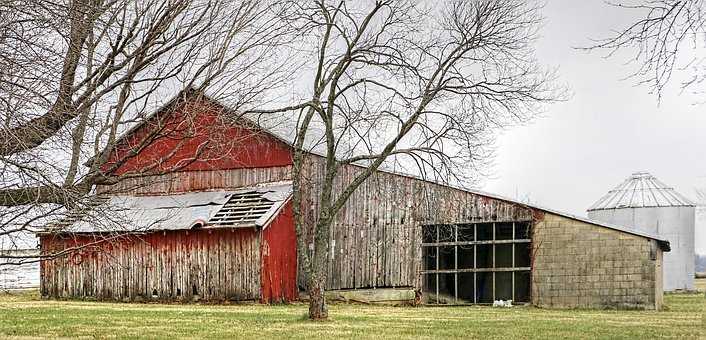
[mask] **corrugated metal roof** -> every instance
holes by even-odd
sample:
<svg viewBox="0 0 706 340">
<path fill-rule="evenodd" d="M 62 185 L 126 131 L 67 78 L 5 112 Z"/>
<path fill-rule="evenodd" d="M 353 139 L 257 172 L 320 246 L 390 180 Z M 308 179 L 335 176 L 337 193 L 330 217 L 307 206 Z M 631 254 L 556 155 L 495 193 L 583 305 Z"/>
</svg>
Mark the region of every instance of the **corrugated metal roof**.
<svg viewBox="0 0 706 340">
<path fill-rule="evenodd" d="M 32 232 L 28 231 L 21 231 L 4 235 L 0 235 L 0 254 L 4 250 L 15 250 L 32 249 L 36 249 L 38 245 L 38 240 Z"/>
<path fill-rule="evenodd" d="M 587 211 L 626 208 L 653 207 L 694 206 L 696 205 L 692 202 L 647 172 L 635 172 L 623 182 L 610 191 L 590 207 Z"/>
<path fill-rule="evenodd" d="M 101 198 L 102 203 L 96 205 L 92 210 L 74 214 L 49 226 L 44 232 L 92 233 L 101 232 L 144 232 L 162 230 L 183 230 L 201 227 L 208 228 L 229 227 L 233 228 L 248 227 L 266 227 L 291 196 L 292 190 L 291 182 L 276 182 L 230 191 L 211 191 L 159 196 L 114 196 Z"/>
</svg>

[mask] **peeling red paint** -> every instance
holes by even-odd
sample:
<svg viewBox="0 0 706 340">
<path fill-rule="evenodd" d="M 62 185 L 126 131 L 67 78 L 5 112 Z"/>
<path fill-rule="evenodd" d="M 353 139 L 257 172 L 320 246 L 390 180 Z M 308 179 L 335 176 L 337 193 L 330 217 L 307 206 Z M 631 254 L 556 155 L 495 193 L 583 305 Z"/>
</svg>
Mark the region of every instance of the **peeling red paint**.
<svg viewBox="0 0 706 340">
<path fill-rule="evenodd" d="M 157 296 L 161 300 L 180 300 L 193 298 L 197 291 L 200 299 L 214 301 L 250 299 L 258 299 L 263 303 L 289 302 L 298 299 L 296 237 L 291 201 L 284 206 L 267 227 L 259 232 L 253 228 L 197 229 L 193 230 L 163 231 L 137 235 L 132 234 L 114 235 L 85 234 L 81 235 L 43 235 L 40 240 L 43 253 L 62 253 L 57 258 L 41 262 L 41 291 L 43 296 L 64 297 L 92 296 L 101 299 L 131 299 Z"/>
<path fill-rule="evenodd" d="M 203 99 L 191 99 L 157 113 L 133 132 L 122 138 L 115 150 L 108 157 L 108 164 L 102 169 L 107 170 L 118 162 L 124 162 L 113 172 L 118 175 L 129 173 L 160 173 L 176 171 L 193 171 L 284 166 L 292 164 L 291 149 L 287 144 L 268 134 L 229 120 L 224 108 L 216 103 Z M 159 130 L 159 135 L 149 137 L 154 132 Z M 144 141 L 150 141 L 146 146 Z"/>
<path fill-rule="evenodd" d="M 45 254 L 69 250 L 54 259 L 43 261 L 41 268 L 41 292 L 43 296 L 58 297 L 79 297 L 90 296 L 101 300 L 152 299 L 155 295 L 158 300 L 189 300 L 198 295 L 199 300 L 212 301 L 239 300 L 254 300 L 260 298 L 260 285 L 259 280 L 261 263 L 257 243 L 260 234 L 253 228 L 225 229 L 157 232 L 140 235 L 125 235 L 115 239 L 108 235 L 73 235 L 69 236 L 47 235 L 41 237 L 41 248 Z"/>
<path fill-rule="evenodd" d="M 536 223 L 543 221 L 545 213 L 543 211 L 536 209 L 532 209 L 533 221 Z"/>
<path fill-rule="evenodd" d="M 297 262 L 296 235 L 292 207 L 293 203 L 289 202 L 267 228 L 262 231 L 261 254 L 262 261 L 261 278 L 262 287 L 261 294 L 261 302 L 266 303 L 297 300 L 298 296 L 297 279 Z"/>
</svg>

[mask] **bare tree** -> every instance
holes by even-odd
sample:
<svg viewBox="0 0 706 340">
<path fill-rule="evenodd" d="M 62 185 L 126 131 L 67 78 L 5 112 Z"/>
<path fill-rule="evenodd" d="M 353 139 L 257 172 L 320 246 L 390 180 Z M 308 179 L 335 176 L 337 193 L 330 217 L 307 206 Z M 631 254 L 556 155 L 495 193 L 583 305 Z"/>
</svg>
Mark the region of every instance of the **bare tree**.
<svg viewBox="0 0 706 340">
<path fill-rule="evenodd" d="M 553 85 L 553 72 L 541 68 L 534 58 L 533 45 L 540 22 L 540 5 L 528 1 L 498 0 L 432 2 L 396 1 L 355 2 L 318 0 L 291 3 L 284 15 L 287 24 L 301 34 L 298 45 L 309 62 L 304 69 L 311 71 L 303 77 L 307 84 L 300 101 L 283 108 L 255 111 L 260 113 L 297 112 L 294 164 L 294 206 L 301 267 L 305 268 L 310 299 L 309 314 L 310 319 L 325 319 L 328 315 L 324 294 L 329 243 L 329 231 L 335 216 L 356 189 L 381 167 L 412 167 L 421 175 L 447 181 L 467 181 L 488 157 L 494 129 L 530 120 L 548 103 L 560 99 L 564 93 Z M 304 185 L 302 175 L 307 153 L 315 149 L 326 157 L 325 173 L 318 204 L 320 208 L 313 220 L 305 218 L 300 188 Z M 362 165 L 364 170 L 338 191 L 332 186 L 340 168 L 348 165 Z"/>
<path fill-rule="evenodd" d="M 608 3 L 613 6 L 635 16 L 636 20 L 625 27 L 617 30 L 614 35 L 597 41 L 594 45 L 587 48 L 589 50 L 603 49 L 609 51 L 609 57 L 623 50 L 634 53 L 630 61 L 638 67 L 629 77 L 636 80 L 638 84 L 647 86 L 659 97 L 672 78 L 675 70 L 680 71 L 689 70 L 688 75 L 680 84 L 682 89 L 696 86 L 704 82 L 706 74 L 702 66 L 704 59 L 703 51 L 706 34 L 706 4 L 699 0 L 633 0 Z"/>
<path fill-rule="evenodd" d="M 116 171 L 133 158 L 144 148 L 162 138 L 194 138 L 199 135 L 211 135 L 206 131 L 196 131 L 190 124 L 188 107 L 178 121 L 168 117 L 147 115 L 158 105 L 184 88 L 198 92 L 211 88 L 213 93 L 225 93 L 237 98 L 235 106 L 256 101 L 263 89 L 271 87 L 282 74 L 281 69 L 270 65 L 272 55 L 281 41 L 283 27 L 276 24 L 272 4 L 253 0 L 232 1 L 222 0 L 114 0 L 28 1 L 0 0 L 0 238 L 18 235 L 63 215 L 69 210 L 84 210 L 92 205 L 96 186 L 114 184 L 126 178 L 178 170 L 196 159 L 220 156 L 208 152 L 211 144 L 224 142 L 204 140 L 195 154 L 171 163 L 167 161 L 179 151 L 179 144 L 153 164 L 138 171 Z M 129 128 L 144 121 L 153 129 L 123 144 L 118 144 L 118 136 Z M 108 157 L 119 149 L 120 158 Z M 213 122 L 213 130 L 221 127 Z"/>
</svg>

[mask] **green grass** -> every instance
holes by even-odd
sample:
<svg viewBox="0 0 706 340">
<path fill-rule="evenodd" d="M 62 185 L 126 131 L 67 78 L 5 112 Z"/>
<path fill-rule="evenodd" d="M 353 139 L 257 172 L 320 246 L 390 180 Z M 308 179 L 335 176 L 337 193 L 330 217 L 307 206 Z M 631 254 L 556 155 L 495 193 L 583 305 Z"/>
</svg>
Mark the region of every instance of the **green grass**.
<svg viewBox="0 0 706 340">
<path fill-rule="evenodd" d="M 657 338 L 690 339 L 704 337 L 706 303 L 703 294 L 665 294 L 666 311 L 552 310 L 525 307 L 503 308 L 479 307 L 391 307 L 339 304 L 330 306 L 331 320 L 326 322 L 312 322 L 305 320 L 306 305 L 301 304 L 273 306 L 251 305 L 184 305 L 109 303 L 70 301 L 49 301 L 39 299 L 36 291 L 0 295 L 0 338 L 55 338 L 59 337 L 138 338 L 302 338 L 416 338 L 541 339 L 560 338 L 583 339 L 640 339 Z"/>
</svg>

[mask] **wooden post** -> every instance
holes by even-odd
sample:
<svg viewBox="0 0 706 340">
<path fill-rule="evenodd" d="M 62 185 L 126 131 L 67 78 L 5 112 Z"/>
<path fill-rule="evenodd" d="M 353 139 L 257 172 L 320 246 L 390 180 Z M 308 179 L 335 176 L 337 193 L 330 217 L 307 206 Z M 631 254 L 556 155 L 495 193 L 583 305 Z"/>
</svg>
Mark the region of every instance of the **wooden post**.
<svg viewBox="0 0 706 340">
<path fill-rule="evenodd" d="M 436 274 L 435 272 L 436 290 L 436 296 L 437 304 L 439 304 L 439 276 L 438 271 Z M 435 246 L 436 256 L 436 265 L 435 270 L 439 271 L 439 254 L 440 256 L 439 250 L 439 246 L 437 245 Z M 438 245 L 439 241 L 439 225 L 436 225 L 436 242 Z"/>
<path fill-rule="evenodd" d="M 457 304 L 458 302 L 458 256 L 457 252 L 458 248 L 458 245 L 454 245 L 454 263 L 455 261 L 454 268 L 455 272 L 454 273 L 454 286 L 455 284 L 454 303 Z M 454 234 L 455 232 L 454 242 L 457 243 L 458 241 L 458 225 L 454 225 Z"/>
<path fill-rule="evenodd" d="M 492 291 L 493 301 L 495 301 L 496 297 L 496 287 L 495 289 L 496 283 L 495 284 L 496 279 L 496 272 L 494 271 L 496 267 L 496 245 L 494 242 L 492 245 Z M 492 233 L 493 235 L 492 240 L 495 241 L 496 239 L 496 224 L 494 221 L 492 224 Z"/>
<path fill-rule="evenodd" d="M 514 242 L 516 238 L 515 227 L 515 222 L 512 222 L 512 237 L 513 241 L 512 246 L 512 266 L 514 269 L 516 265 L 515 262 L 515 247 L 516 243 Z M 516 272 L 514 270 L 511 275 L 512 277 L 512 284 L 511 286 L 512 292 L 511 294 L 513 303 L 515 300 L 515 276 Z"/>
<path fill-rule="evenodd" d="M 477 296 L 478 292 L 477 288 L 477 274 L 474 270 L 473 274 L 474 286 L 474 295 L 473 293 L 474 299 L 474 303 L 477 303 Z M 473 260 L 474 258 L 473 269 L 477 269 L 477 246 L 475 243 L 473 246 L 473 254 L 474 252 Z M 477 242 L 477 224 L 473 223 L 474 236 L 473 240 Z"/>
</svg>

